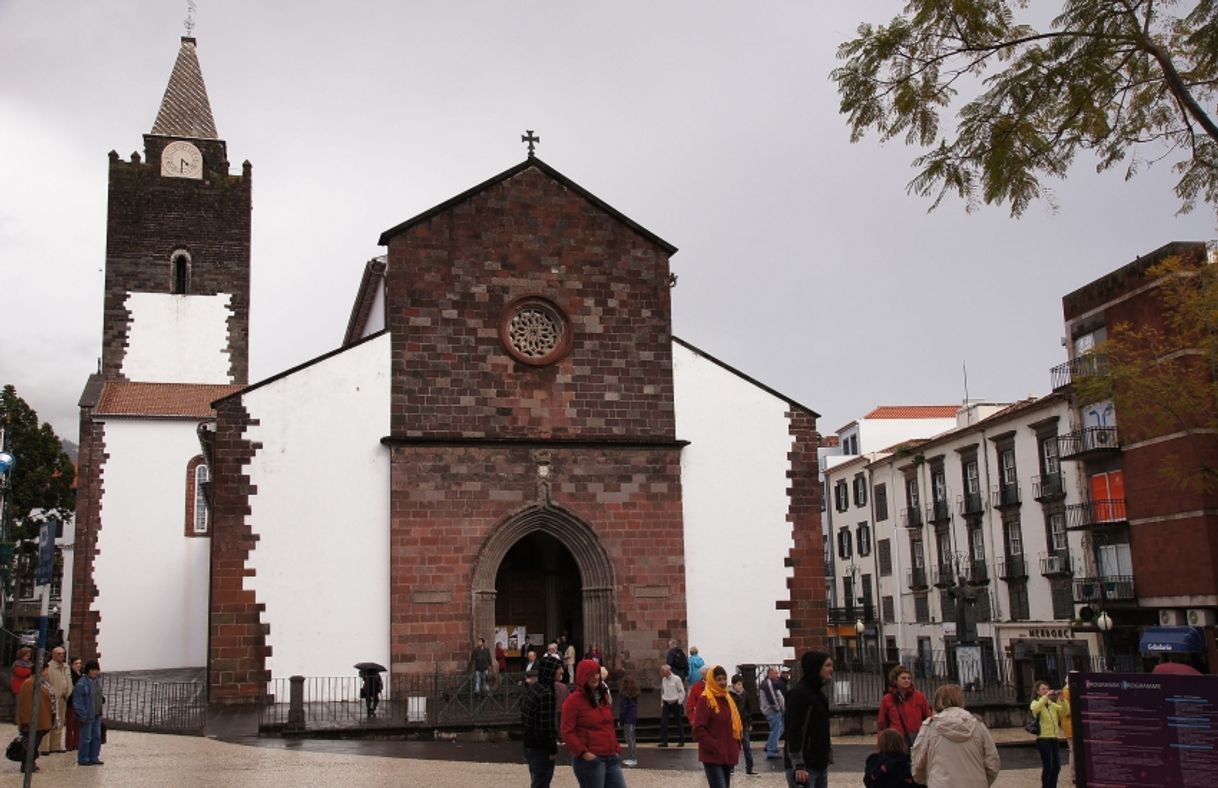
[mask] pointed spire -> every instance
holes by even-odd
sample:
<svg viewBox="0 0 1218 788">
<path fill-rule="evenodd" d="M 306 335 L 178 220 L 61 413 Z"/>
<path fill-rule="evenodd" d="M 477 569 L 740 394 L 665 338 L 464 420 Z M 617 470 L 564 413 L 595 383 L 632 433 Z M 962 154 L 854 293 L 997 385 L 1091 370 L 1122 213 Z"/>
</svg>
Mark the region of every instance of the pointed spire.
<svg viewBox="0 0 1218 788">
<path fill-rule="evenodd" d="M 157 135 L 203 139 L 219 139 L 196 52 L 194 37 L 182 37 L 180 50 L 151 133 Z"/>
</svg>

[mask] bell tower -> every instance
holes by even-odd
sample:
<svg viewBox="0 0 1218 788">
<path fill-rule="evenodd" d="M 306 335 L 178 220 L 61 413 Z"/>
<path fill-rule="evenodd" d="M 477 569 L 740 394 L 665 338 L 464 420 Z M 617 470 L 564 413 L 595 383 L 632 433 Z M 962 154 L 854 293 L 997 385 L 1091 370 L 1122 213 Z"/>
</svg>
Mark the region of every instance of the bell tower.
<svg viewBox="0 0 1218 788">
<path fill-rule="evenodd" d="M 134 152 L 129 162 L 110 152 L 106 261 L 101 372 L 104 379 L 167 383 L 246 384 L 248 377 L 251 192 L 251 165 L 245 162 L 239 175 L 230 175 L 226 143 L 218 137 L 193 38 L 184 36 L 152 131 L 144 135 L 144 157 Z"/>
</svg>

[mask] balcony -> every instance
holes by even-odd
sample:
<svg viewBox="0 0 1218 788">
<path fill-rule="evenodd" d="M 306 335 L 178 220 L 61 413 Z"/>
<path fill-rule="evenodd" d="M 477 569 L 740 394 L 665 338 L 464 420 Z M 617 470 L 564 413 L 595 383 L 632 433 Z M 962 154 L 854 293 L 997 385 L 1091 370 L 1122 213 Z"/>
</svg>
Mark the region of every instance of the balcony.
<svg viewBox="0 0 1218 788">
<path fill-rule="evenodd" d="M 1065 506 L 1068 530 L 1084 530 L 1101 527 L 1127 525 L 1126 503 L 1124 498 L 1099 500 Z"/>
<path fill-rule="evenodd" d="M 919 507 L 908 507 L 902 510 L 901 515 L 902 525 L 907 528 L 921 528 L 923 524 L 922 513 Z"/>
<path fill-rule="evenodd" d="M 1027 577 L 1027 569 L 1026 562 L 1023 556 L 1005 556 L 1003 560 L 999 562 L 997 568 L 999 578 L 1005 581 L 1018 580 L 1023 579 Z"/>
<path fill-rule="evenodd" d="M 992 488 L 992 504 L 997 508 L 1003 508 L 1007 507 L 1018 506 L 1021 502 L 1019 487 L 1017 482 L 1013 482 L 1008 484 L 1003 484 L 997 485 Z"/>
<path fill-rule="evenodd" d="M 946 588 L 956 584 L 956 574 L 952 566 L 946 566 L 940 565 L 934 568 L 933 573 L 934 585 L 939 588 Z"/>
<path fill-rule="evenodd" d="M 1052 474 L 1036 475 L 1032 477 L 1034 499 L 1039 502 L 1054 501 L 1065 497 L 1064 481 L 1060 473 Z"/>
<path fill-rule="evenodd" d="M 975 586 L 987 584 L 990 579 L 987 563 L 983 560 L 974 559 L 966 562 L 965 567 L 965 576 L 968 583 Z"/>
<path fill-rule="evenodd" d="M 910 589 L 915 590 L 925 590 L 928 588 L 927 577 L 927 571 L 923 568 L 914 568 L 907 571 L 907 584 Z"/>
<path fill-rule="evenodd" d="M 1067 551 L 1040 555 L 1040 567 L 1041 575 L 1045 577 L 1067 577 L 1073 575 L 1073 563 Z"/>
<path fill-rule="evenodd" d="M 933 501 L 934 503 L 926 507 L 926 517 L 929 522 L 937 524 L 947 522 L 950 518 L 950 509 L 947 499 Z"/>
<path fill-rule="evenodd" d="M 1101 603 L 1107 601 L 1135 601 L 1134 580 L 1133 576 L 1115 575 L 1105 575 L 1100 577 L 1076 578 L 1073 582 L 1073 594 L 1075 603 Z"/>
<path fill-rule="evenodd" d="M 963 516 L 971 516 L 983 514 L 984 509 L 982 495 L 978 492 L 974 492 L 958 496 L 957 500 L 959 513 Z"/>
<path fill-rule="evenodd" d="M 875 610 L 873 605 L 865 603 L 861 605 L 850 605 L 842 607 L 829 607 L 828 612 L 828 620 L 830 624 L 853 624 L 860 619 L 865 623 L 875 623 Z"/>
<path fill-rule="evenodd" d="M 1084 429 L 1058 436 L 1059 457 L 1064 460 L 1082 460 L 1096 456 L 1120 451 L 1119 436 L 1116 427 L 1088 427 Z"/>
<path fill-rule="evenodd" d="M 1051 368 L 1051 382 L 1054 392 L 1071 386 L 1076 379 L 1107 374 L 1108 370 L 1108 362 L 1105 354 L 1088 353 L 1077 357 L 1070 361 Z"/>
</svg>

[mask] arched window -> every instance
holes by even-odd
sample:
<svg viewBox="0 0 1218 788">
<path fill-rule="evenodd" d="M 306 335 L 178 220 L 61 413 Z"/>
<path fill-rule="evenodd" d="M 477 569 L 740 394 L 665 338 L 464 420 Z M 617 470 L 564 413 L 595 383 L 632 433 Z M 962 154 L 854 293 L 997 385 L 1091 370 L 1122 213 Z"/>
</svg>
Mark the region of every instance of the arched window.
<svg viewBox="0 0 1218 788">
<path fill-rule="evenodd" d="M 185 535 L 189 537 L 210 536 L 210 507 L 208 503 L 207 488 L 210 481 L 210 471 L 201 455 L 195 457 L 188 463 L 186 485 Z"/>
<path fill-rule="evenodd" d="M 183 250 L 176 250 L 172 257 L 172 294 L 187 294 L 189 290 L 190 278 L 190 255 Z"/>
</svg>

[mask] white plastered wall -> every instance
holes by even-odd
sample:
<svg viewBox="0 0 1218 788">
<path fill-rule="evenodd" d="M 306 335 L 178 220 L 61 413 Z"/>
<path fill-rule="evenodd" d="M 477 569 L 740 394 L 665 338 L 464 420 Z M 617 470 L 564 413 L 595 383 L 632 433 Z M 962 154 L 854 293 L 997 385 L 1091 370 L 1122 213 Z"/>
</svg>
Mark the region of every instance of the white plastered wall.
<svg viewBox="0 0 1218 788">
<path fill-rule="evenodd" d="M 179 295 L 137 292 L 129 294 L 125 305 L 131 317 L 122 371 L 129 380 L 169 383 L 197 383 L 220 384 L 231 382 L 228 346 L 228 319 L 232 313 L 229 294 L 206 295 Z"/>
<path fill-rule="evenodd" d="M 98 647 L 105 671 L 198 667 L 206 665 L 209 538 L 185 536 L 187 465 L 200 451 L 194 420 L 111 419 L 104 424 L 105 449 L 109 457 L 103 467 L 103 496 L 94 577 L 98 590 L 92 608 L 101 612 Z"/>
<path fill-rule="evenodd" d="M 709 664 L 722 664 L 731 672 L 738 664 L 778 662 L 793 657 L 792 649 L 783 646 L 788 612 L 776 609 L 776 601 L 790 598 L 786 582 L 793 572 L 783 564 L 793 544 L 791 523 L 787 522 L 788 454 L 792 445 L 785 401 L 675 342 L 673 356 L 677 438 L 691 442 L 682 451 L 682 490 L 685 532 L 686 600 L 690 642 Z"/>
<path fill-rule="evenodd" d="M 259 538 L 247 564 L 256 572 L 244 582 L 265 606 L 262 621 L 270 625 L 267 642 L 273 650 L 266 663 L 273 677 L 354 675 L 353 663 L 369 660 L 389 664 L 389 450 L 379 442 L 390 430 L 390 337 L 385 334 L 242 395 L 248 414 L 259 423 L 248 430 L 246 437 L 263 445 L 246 469 L 257 492 L 250 498 L 252 530 Z"/>
</svg>

